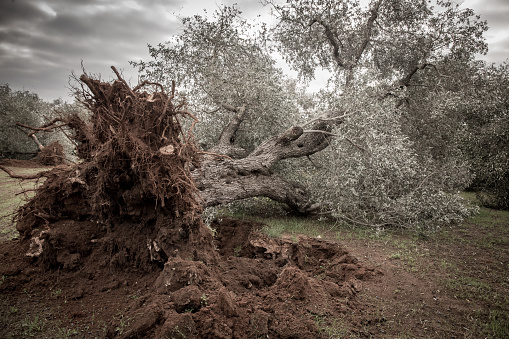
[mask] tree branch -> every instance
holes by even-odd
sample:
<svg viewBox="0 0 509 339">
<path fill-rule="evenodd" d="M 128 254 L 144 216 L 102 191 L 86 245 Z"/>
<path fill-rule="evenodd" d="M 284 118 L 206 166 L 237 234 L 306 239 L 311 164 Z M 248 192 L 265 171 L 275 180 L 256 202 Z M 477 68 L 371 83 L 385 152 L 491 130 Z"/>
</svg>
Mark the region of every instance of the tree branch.
<svg viewBox="0 0 509 339">
<path fill-rule="evenodd" d="M 378 1 L 374 6 L 371 12 L 371 15 L 368 20 L 366 26 L 365 35 L 363 40 L 359 48 L 355 57 L 355 64 L 357 64 L 369 43 L 371 38 L 373 26 L 375 21 L 378 16 L 378 14 L 381 4 L 384 0 L 378 0 Z"/>
<path fill-rule="evenodd" d="M 435 68 L 436 71 L 436 66 L 432 64 L 428 63 L 423 63 L 413 67 L 410 71 L 404 78 L 399 81 L 400 86 L 408 87 L 410 86 L 410 82 L 412 78 L 419 70 L 423 70 L 425 68 L 429 66 Z"/>
<path fill-rule="evenodd" d="M 338 40 L 330 26 L 322 20 L 318 18 L 314 18 L 310 23 L 309 26 L 311 26 L 315 23 L 319 23 L 323 27 L 325 31 L 326 38 L 333 48 L 333 56 L 338 66 L 347 69 L 349 66 L 345 61 L 340 58 L 340 50 L 344 49 L 340 40 Z"/>
<path fill-rule="evenodd" d="M 223 154 L 231 157 L 238 158 L 246 155 L 246 153 L 244 149 L 235 146 L 236 134 L 238 130 L 240 125 L 244 119 L 246 111 L 246 104 L 239 107 L 235 107 L 228 104 L 222 103 L 221 106 L 226 109 L 230 111 L 237 113 L 232 119 L 223 129 L 217 143 L 209 152 Z"/>
<path fill-rule="evenodd" d="M 198 189 L 206 207 L 222 204 L 241 199 L 258 196 L 264 196 L 288 205 L 291 209 L 299 213 L 309 213 L 318 209 L 321 205 L 310 203 L 308 191 L 300 185 L 284 180 L 272 172 L 271 168 L 280 160 L 290 158 L 296 158 L 311 155 L 324 149 L 329 146 L 330 138 L 335 135 L 331 132 L 333 125 L 343 122 L 337 117 L 330 118 L 325 116 L 306 123 L 306 125 L 311 125 L 311 130 L 305 131 L 301 126 L 293 126 L 279 135 L 273 136 L 262 143 L 250 154 L 244 158 L 234 159 L 211 157 L 205 160 L 200 167 L 193 170 L 192 175 Z"/>
</svg>

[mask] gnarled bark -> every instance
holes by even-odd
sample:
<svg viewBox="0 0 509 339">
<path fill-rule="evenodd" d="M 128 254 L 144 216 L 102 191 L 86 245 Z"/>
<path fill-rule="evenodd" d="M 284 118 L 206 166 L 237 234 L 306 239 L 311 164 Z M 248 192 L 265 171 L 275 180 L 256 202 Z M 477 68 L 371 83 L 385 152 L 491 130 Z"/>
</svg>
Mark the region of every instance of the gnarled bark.
<svg viewBox="0 0 509 339">
<path fill-rule="evenodd" d="M 310 200 L 308 190 L 300 184 L 285 180 L 272 171 L 273 166 L 282 159 L 295 158 L 311 155 L 324 149 L 329 145 L 333 125 L 341 123 L 341 118 L 332 117 L 319 119 L 311 123 L 311 130 L 305 130 L 300 126 L 293 126 L 279 135 L 269 138 L 247 156 L 239 159 L 233 159 L 229 157 L 217 157 L 208 155 L 200 168 L 196 168 L 192 173 L 193 178 L 198 188 L 205 207 L 215 206 L 251 197 L 263 196 L 285 204 L 293 211 L 302 214 L 308 214 L 318 209 L 320 205 Z M 234 118 L 236 128 L 240 125 L 237 114 Z M 232 122 L 225 127 L 231 133 Z M 222 149 L 219 147 L 213 147 L 214 152 Z M 223 130 L 222 136 L 226 134 Z"/>
</svg>

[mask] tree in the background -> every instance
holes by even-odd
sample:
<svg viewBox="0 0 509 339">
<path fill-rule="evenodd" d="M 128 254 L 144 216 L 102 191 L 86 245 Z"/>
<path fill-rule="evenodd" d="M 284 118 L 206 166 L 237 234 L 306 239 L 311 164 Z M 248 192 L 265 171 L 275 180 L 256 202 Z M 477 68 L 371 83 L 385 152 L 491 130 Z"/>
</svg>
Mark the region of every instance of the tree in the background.
<svg viewBox="0 0 509 339">
<path fill-rule="evenodd" d="M 74 158 L 75 147 L 68 135 L 69 131 L 65 124 L 58 128 L 45 128 L 45 125 L 53 125 L 52 121 L 62 120 L 66 116 L 73 114 L 85 115 L 84 108 L 77 103 L 70 104 L 58 99 L 50 103 L 43 100 L 35 93 L 27 91 L 12 91 L 8 84 L 0 85 L 0 153 L 2 158 L 29 159 L 33 158 L 45 165 L 55 165 Z"/>
<path fill-rule="evenodd" d="M 38 126 L 44 123 L 44 115 L 50 113 L 50 105 L 39 98 L 37 94 L 26 91 L 13 91 L 7 83 L 0 86 L 0 153 L 2 157 L 10 157 L 26 159 L 32 157 L 38 152 L 38 148 L 36 144 L 33 140 L 27 137 L 27 133 L 18 127 L 15 123 L 19 123 L 31 126 Z"/>
<path fill-rule="evenodd" d="M 472 72 L 470 79 L 472 86 L 465 87 L 464 94 L 461 99 L 463 104 L 460 109 L 465 118 L 463 142 L 463 147 L 471 162 L 473 172 L 475 176 L 472 188 L 477 191 L 482 203 L 487 206 L 496 208 L 509 209 L 509 64 L 506 62 L 501 65 L 485 65 Z"/>
<path fill-rule="evenodd" d="M 265 1 L 273 7 L 273 13 L 279 21 L 274 30 L 274 37 L 287 61 L 298 71 L 301 77 L 312 78 L 316 69 L 320 67 L 328 70 L 335 74 L 334 80 L 344 86 L 353 86 L 356 79 L 363 78 L 365 73 L 370 71 L 371 81 L 381 83 L 409 87 L 419 85 L 411 81 L 414 75 L 427 69 L 435 69 L 435 64 L 449 58 L 464 58 L 488 51 L 482 35 L 487 29 L 486 22 L 480 20 L 471 9 L 460 9 L 458 4 L 449 0 L 438 0 L 435 8 L 427 0 L 372 0 L 368 7 L 361 7 L 359 0 L 336 1 L 290 0 L 281 5 L 274 1 Z"/>
</svg>

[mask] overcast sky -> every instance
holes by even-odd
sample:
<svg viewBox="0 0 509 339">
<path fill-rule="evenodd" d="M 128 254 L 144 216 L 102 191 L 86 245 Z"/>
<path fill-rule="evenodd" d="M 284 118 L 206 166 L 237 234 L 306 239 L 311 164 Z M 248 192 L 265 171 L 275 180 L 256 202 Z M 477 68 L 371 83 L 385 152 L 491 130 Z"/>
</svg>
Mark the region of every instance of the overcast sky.
<svg viewBox="0 0 509 339">
<path fill-rule="evenodd" d="M 179 25 L 176 15 L 186 16 L 201 13 L 206 8 L 210 14 L 221 4 L 231 5 L 236 2 L 246 18 L 253 18 L 259 15 L 268 19 L 269 8 L 261 5 L 258 0 L 75 0 L 0 0 L 0 84 L 9 83 L 13 90 L 27 90 L 39 94 L 42 99 L 50 101 L 59 98 L 70 101 L 68 86 L 69 76 L 73 70 L 80 76 L 82 60 L 87 72 L 95 74 L 100 73 L 104 80 L 112 80 L 111 64 L 123 72 L 124 76 L 132 85 L 138 82 L 136 71 L 127 63 L 132 60 L 149 60 L 147 44 L 154 45 L 165 41 L 178 31 Z M 501 63 L 509 57 L 509 0 L 465 0 L 462 6 L 471 8 L 484 19 L 488 21 L 490 29 L 486 35 L 490 51 L 483 59 L 492 62 Z"/>
</svg>

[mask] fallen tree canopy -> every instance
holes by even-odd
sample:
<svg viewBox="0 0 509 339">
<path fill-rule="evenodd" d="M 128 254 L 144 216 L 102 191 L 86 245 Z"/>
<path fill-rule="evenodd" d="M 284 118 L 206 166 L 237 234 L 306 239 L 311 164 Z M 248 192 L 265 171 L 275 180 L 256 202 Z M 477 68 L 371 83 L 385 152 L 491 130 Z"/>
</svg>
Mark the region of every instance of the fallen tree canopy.
<svg viewBox="0 0 509 339">
<path fill-rule="evenodd" d="M 349 314 L 357 305 L 358 281 L 376 275 L 375 269 L 367 269 L 337 244 L 308 238 L 297 241 L 270 238 L 239 221 L 215 221 L 216 239 L 201 219 L 202 205 L 219 203 L 212 193 L 221 185 L 237 199 L 250 193 L 235 193 L 235 185 L 265 181 L 266 189 L 276 192 L 273 182 L 279 180 L 286 193 L 294 189 L 273 175 L 269 168 L 278 160 L 320 150 L 327 144 L 327 135 L 321 132 L 305 133 L 302 128 L 295 127 L 265 142 L 244 159 L 198 151 L 194 144 L 192 129 L 196 121 L 186 109 L 185 101 L 175 102 L 175 88 L 168 96 L 160 85 L 145 82 L 131 89 L 117 73 L 119 79 L 110 84 L 82 75 L 81 100 L 92 112 L 89 122 L 73 115 L 65 123 L 74 130 L 81 163 L 58 167 L 43 174 L 47 179 L 37 190 L 35 196 L 17 213 L 17 227 L 21 235 L 20 248 L 26 255 L 3 288 L 16 289 L 25 285 L 12 276 L 20 275 L 23 282 L 44 283 L 42 279 L 31 279 L 36 265 L 49 277 L 53 271 L 64 284 L 75 285 L 70 281 L 91 282 L 67 293 L 74 299 L 96 297 L 95 284 L 110 284 L 112 273 L 120 283 L 115 283 L 113 289 L 122 285 L 136 290 L 140 301 L 133 301 L 124 316 L 135 320 L 124 327 L 114 320 L 108 326 L 107 337 L 137 338 L 181 336 L 192 337 L 286 337 L 315 338 L 321 336 L 321 329 L 308 315 L 315 314 L 333 319 Z M 184 130 L 180 119 L 191 118 L 190 129 Z M 310 207 L 299 202 L 299 192 L 294 192 L 294 206 Z M 289 193 L 272 196 L 277 200 L 289 201 Z M 204 176 L 196 186 L 193 179 L 201 172 Z M 212 183 L 217 177 L 232 181 Z M 145 91 L 147 87 L 155 89 L 152 94 Z M 328 270 L 322 270 L 326 261 Z"/>
</svg>

